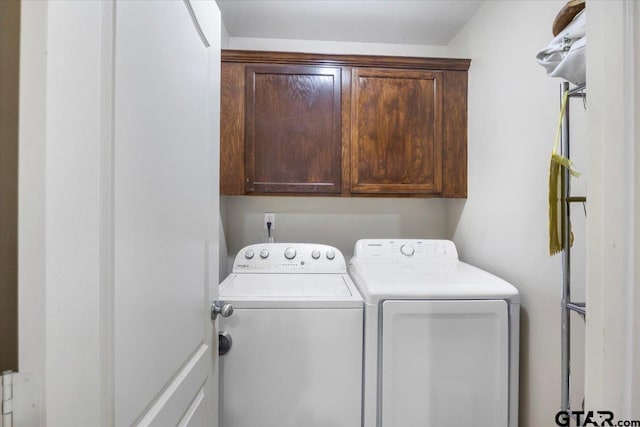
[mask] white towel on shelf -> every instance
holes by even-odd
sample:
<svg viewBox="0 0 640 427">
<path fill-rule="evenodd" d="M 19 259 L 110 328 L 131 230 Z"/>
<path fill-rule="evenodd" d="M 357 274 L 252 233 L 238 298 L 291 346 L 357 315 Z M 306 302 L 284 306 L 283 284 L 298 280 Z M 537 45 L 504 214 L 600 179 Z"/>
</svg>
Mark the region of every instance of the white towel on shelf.
<svg viewBox="0 0 640 427">
<path fill-rule="evenodd" d="M 572 83 L 577 85 L 586 83 L 586 15 L 584 9 L 555 37 L 547 47 L 539 52 L 536 56 L 537 62 L 546 69 L 549 76 L 562 78 Z"/>
</svg>

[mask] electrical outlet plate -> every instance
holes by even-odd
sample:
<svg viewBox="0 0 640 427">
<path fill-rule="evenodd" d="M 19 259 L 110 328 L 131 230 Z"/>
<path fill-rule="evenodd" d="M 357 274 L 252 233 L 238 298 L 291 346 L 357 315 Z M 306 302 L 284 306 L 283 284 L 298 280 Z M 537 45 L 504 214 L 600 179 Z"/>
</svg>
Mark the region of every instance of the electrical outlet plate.
<svg viewBox="0 0 640 427">
<path fill-rule="evenodd" d="M 271 229 L 272 231 L 275 230 L 275 213 L 266 213 L 265 211 L 264 216 L 264 230 L 268 230 L 267 223 L 270 222 L 271 222 Z"/>
</svg>

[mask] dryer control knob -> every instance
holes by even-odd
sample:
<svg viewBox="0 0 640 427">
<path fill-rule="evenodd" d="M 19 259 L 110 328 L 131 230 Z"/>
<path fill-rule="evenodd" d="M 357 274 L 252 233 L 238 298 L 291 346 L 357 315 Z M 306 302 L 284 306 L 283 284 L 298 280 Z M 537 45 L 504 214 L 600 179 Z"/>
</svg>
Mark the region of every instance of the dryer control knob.
<svg viewBox="0 0 640 427">
<path fill-rule="evenodd" d="M 332 260 L 335 258 L 335 252 L 332 250 L 328 250 L 326 254 L 327 259 Z"/>
<path fill-rule="evenodd" d="M 295 258 L 296 254 L 296 250 L 293 248 L 290 247 L 286 248 L 284 255 L 285 255 L 285 258 L 290 260 Z"/>
<path fill-rule="evenodd" d="M 312 251 L 311 255 L 313 259 L 319 259 L 321 255 L 321 254 L 320 250 L 316 249 Z"/>
<path fill-rule="evenodd" d="M 244 257 L 247 259 L 252 259 L 254 256 L 254 251 L 250 249 L 249 249 L 244 253 Z"/>
<path fill-rule="evenodd" d="M 400 249 L 401 253 L 406 256 L 410 256 L 414 255 L 414 249 L 412 245 L 408 245 L 404 244 L 406 245 L 402 245 Z"/>
<path fill-rule="evenodd" d="M 262 249 L 260 253 L 260 257 L 263 259 L 265 259 L 269 257 L 269 251 L 266 249 Z"/>
</svg>

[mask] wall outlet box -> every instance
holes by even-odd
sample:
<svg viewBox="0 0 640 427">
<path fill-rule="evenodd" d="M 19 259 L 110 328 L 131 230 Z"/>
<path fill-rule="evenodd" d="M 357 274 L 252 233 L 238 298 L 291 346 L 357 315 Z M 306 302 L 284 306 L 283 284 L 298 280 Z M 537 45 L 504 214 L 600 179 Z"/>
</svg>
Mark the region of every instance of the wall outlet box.
<svg viewBox="0 0 640 427">
<path fill-rule="evenodd" d="M 264 213 L 264 230 L 268 230 L 267 223 L 270 222 L 271 224 L 271 230 L 273 231 L 275 228 L 275 213 Z"/>
</svg>

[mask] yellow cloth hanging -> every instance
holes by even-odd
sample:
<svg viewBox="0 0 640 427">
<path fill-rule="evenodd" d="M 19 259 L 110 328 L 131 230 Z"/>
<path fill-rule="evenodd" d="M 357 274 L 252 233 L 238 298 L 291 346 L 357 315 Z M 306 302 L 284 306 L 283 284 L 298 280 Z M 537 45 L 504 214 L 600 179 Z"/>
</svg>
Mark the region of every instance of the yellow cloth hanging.
<svg viewBox="0 0 640 427">
<path fill-rule="evenodd" d="M 554 146 L 551 157 L 550 165 L 549 184 L 549 243 L 550 255 L 554 255 L 560 252 L 563 248 L 560 236 L 562 232 L 562 221 L 559 221 L 561 210 L 561 205 L 559 202 L 565 203 L 567 201 L 560 197 L 560 179 L 563 168 L 567 168 L 571 175 L 575 177 L 579 177 L 581 173 L 576 172 L 570 159 L 562 155 L 558 152 L 558 148 L 564 115 L 568 98 L 568 91 L 564 91 Z M 573 234 L 570 230 L 569 245 L 572 246 L 573 242 Z"/>
</svg>

